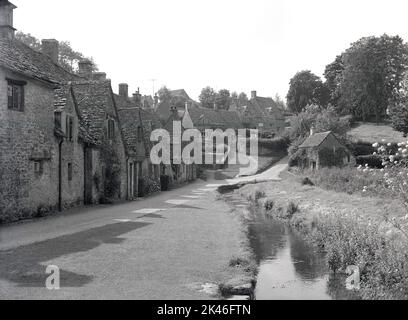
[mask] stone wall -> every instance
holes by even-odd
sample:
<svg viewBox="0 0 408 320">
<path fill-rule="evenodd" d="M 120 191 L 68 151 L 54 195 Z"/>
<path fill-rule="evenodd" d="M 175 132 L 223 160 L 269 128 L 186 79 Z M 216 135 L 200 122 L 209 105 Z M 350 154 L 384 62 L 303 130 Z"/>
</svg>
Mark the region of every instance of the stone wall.
<svg viewBox="0 0 408 320">
<path fill-rule="evenodd" d="M 54 136 L 53 89 L 42 83 L 29 80 L 0 68 L 0 194 L 0 220 L 4 222 L 28 218 L 44 211 L 55 207 L 58 199 L 58 181 L 55 169 L 55 160 L 58 156 L 58 147 Z M 4 78 L 11 78 L 16 80 L 27 81 L 25 88 L 25 107 L 23 112 L 11 110 L 7 106 L 7 82 Z M 40 161 L 42 168 L 42 174 L 35 174 L 34 169 L 34 162 L 30 159 L 44 153 L 44 158 Z"/>
</svg>

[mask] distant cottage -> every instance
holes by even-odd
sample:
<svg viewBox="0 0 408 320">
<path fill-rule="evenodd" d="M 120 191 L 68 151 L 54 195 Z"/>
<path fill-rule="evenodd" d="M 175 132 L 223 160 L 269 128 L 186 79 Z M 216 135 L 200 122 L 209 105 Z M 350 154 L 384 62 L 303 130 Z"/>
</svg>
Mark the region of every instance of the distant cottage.
<svg viewBox="0 0 408 320">
<path fill-rule="evenodd" d="M 298 166 L 304 168 L 309 168 L 315 170 L 325 167 L 352 165 L 355 165 L 356 161 L 353 155 L 347 147 L 342 144 L 336 136 L 332 132 L 314 133 L 314 129 L 311 129 L 311 134 L 299 148 L 299 153 L 301 153 L 298 158 Z"/>
</svg>

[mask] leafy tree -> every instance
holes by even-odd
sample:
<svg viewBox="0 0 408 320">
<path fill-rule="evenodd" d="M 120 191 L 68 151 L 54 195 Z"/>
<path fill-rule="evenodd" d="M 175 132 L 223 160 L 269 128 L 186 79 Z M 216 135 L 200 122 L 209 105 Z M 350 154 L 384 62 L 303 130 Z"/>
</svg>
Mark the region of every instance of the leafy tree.
<svg viewBox="0 0 408 320">
<path fill-rule="evenodd" d="M 210 87 L 207 87 L 203 89 L 199 97 L 199 99 L 203 107 L 208 108 L 214 108 L 214 103 L 216 102 L 217 94 L 214 89 Z"/>
<path fill-rule="evenodd" d="M 219 91 L 216 96 L 216 101 L 215 101 L 218 108 L 221 109 L 227 110 L 230 107 L 231 103 L 231 96 L 230 91 L 226 89 L 223 89 Z"/>
<path fill-rule="evenodd" d="M 408 49 L 406 45 L 398 35 L 393 37 L 386 35 L 379 37 L 369 37 L 363 38 L 353 44 L 343 55 L 342 61 L 344 65 L 344 69 L 340 78 L 340 83 L 338 89 L 339 98 L 338 101 L 338 109 L 343 113 L 350 113 L 366 122 L 371 114 L 375 114 L 377 124 L 385 114 L 390 104 L 394 102 L 396 93 L 399 89 L 403 74 L 407 68 L 408 62 Z"/>
<path fill-rule="evenodd" d="M 393 128 L 398 131 L 404 133 L 404 137 L 408 135 L 408 71 L 402 84 L 401 89 L 398 93 L 395 103 L 391 106 L 390 111 L 390 115 L 392 123 Z"/>
<path fill-rule="evenodd" d="M 338 92 L 344 70 L 343 55 L 340 55 L 336 57 L 335 61 L 327 66 L 324 73 L 326 80 L 325 84 L 330 93 L 330 103 L 336 107 L 339 96 L 339 92 Z"/>
<path fill-rule="evenodd" d="M 286 104 L 282 98 L 281 98 L 279 94 L 276 94 L 274 100 L 279 109 L 285 110 L 286 108 Z"/>
<path fill-rule="evenodd" d="M 171 94 L 169 89 L 165 86 L 164 86 L 158 91 L 158 95 L 160 102 L 162 102 L 169 101 L 171 98 Z"/>
<path fill-rule="evenodd" d="M 26 34 L 20 31 L 18 31 L 17 33 L 16 31 L 15 38 L 18 40 L 22 42 L 31 48 L 37 51 L 41 51 L 41 41 L 35 37 L 30 34 L 31 33 Z"/>
<path fill-rule="evenodd" d="M 328 100 L 328 92 L 325 87 L 321 79 L 310 71 L 308 70 L 299 72 L 291 79 L 289 92 L 287 96 L 287 104 L 289 109 L 293 112 L 300 113 L 306 106 L 314 103 L 323 106 L 327 106 Z"/>
<path fill-rule="evenodd" d="M 87 59 L 93 62 L 93 72 L 98 70 L 93 58 L 86 58 L 83 54 L 72 49 L 70 42 L 66 41 L 61 41 L 59 44 L 59 64 L 68 71 L 75 73 L 78 72 L 78 62 L 84 59 Z M 16 32 L 16 39 L 17 39 L 36 51 L 41 51 L 41 41 L 35 37 L 30 34 L 26 34 L 22 32 Z"/>
</svg>

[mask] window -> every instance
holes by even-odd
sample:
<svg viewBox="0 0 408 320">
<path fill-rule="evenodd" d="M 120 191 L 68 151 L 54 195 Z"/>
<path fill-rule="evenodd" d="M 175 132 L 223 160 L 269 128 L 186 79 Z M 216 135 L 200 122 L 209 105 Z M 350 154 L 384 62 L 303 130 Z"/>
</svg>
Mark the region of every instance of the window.
<svg viewBox="0 0 408 320">
<path fill-rule="evenodd" d="M 66 132 L 67 140 L 69 141 L 73 141 L 74 122 L 74 118 L 72 116 L 68 116 L 67 114 L 66 119 Z"/>
<path fill-rule="evenodd" d="M 73 170 L 72 163 L 68 163 L 68 181 L 72 181 L 73 177 Z"/>
<path fill-rule="evenodd" d="M 138 142 L 142 142 L 143 140 L 143 131 L 141 126 L 138 126 L 137 130 L 137 134 Z"/>
<path fill-rule="evenodd" d="M 42 175 L 43 171 L 43 166 L 41 161 L 34 161 L 34 172 L 37 177 Z"/>
<path fill-rule="evenodd" d="M 26 82 L 7 79 L 7 87 L 8 109 L 18 111 L 23 111 L 24 109 L 24 104 L 25 100 L 24 93 L 24 87 L 26 84 Z"/>
<path fill-rule="evenodd" d="M 111 140 L 115 138 L 115 121 L 112 119 L 108 119 L 107 132 L 107 137 L 110 141 Z"/>
</svg>

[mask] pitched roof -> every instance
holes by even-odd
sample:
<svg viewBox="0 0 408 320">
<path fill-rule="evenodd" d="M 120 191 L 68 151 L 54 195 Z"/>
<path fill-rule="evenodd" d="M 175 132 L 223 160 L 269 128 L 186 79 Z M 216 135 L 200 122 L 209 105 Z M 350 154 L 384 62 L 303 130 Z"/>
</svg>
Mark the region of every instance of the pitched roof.
<svg viewBox="0 0 408 320">
<path fill-rule="evenodd" d="M 47 56 L 32 49 L 18 40 L 0 39 L 0 66 L 17 73 L 22 74 L 28 77 L 54 84 L 57 83 L 61 83 L 73 80 L 81 80 L 82 78 L 67 71 L 54 62 Z"/>
<path fill-rule="evenodd" d="M 184 89 L 180 89 L 176 90 L 170 90 L 169 92 L 172 97 L 182 97 L 188 100 L 192 100 Z"/>
<path fill-rule="evenodd" d="M 128 154 L 133 157 L 144 158 L 150 151 L 151 146 L 150 137 L 152 131 L 161 127 L 160 121 L 154 113 L 138 107 L 133 102 L 118 95 L 114 95 L 114 96 L 118 110 L 118 114 L 124 141 Z M 143 138 L 145 153 L 141 154 L 140 148 L 141 146 L 141 142 L 138 135 L 140 134 L 139 129 L 141 126 Z"/>
<path fill-rule="evenodd" d="M 113 112 L 109 112 L 109 103 L 113 103 L 112 99 L 113 95 L 111 88 L 111 84 L 109 80 L 105 80 L 103 81 L 95 81 L 73 82 L 72 84 L 72 89 L 82 122 L 81 123 L 82 130 L 87 132 L 88 135 L 94 144 L 99 145 L 102 143 L 104 137 L 106 114 L 107 114 L 116 119 L 117 115 Z"/>
<path fill-rule="evenodd" d="M 329 136 L 334 134 L 330 131 L 329 132 L 317 133 L 307 138 L 306 141 L 298 148 L 308 148 L 317 147 L 321 145 L 326 139 Z"/>
</svg>

